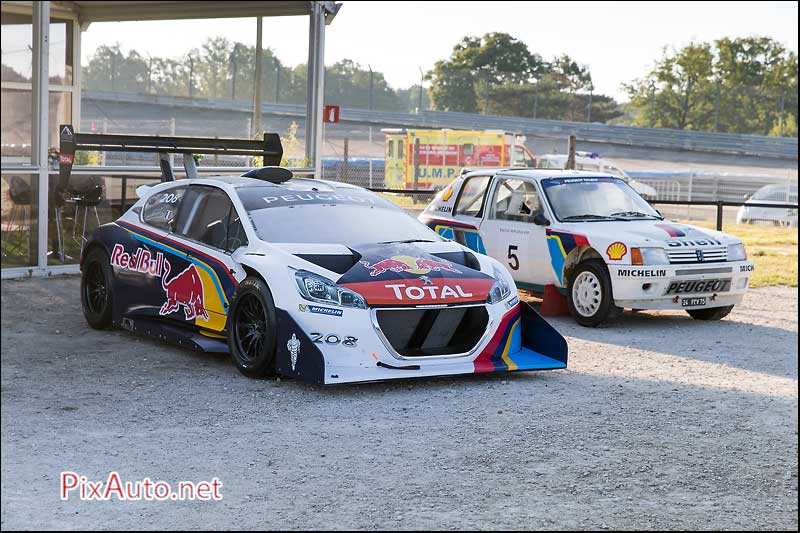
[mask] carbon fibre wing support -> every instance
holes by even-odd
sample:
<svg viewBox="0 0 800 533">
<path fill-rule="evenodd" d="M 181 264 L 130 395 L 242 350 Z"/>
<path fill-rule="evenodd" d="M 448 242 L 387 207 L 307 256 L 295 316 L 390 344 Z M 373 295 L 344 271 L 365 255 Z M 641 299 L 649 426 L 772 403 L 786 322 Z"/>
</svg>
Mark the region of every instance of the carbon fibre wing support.
<svg viewBox="0 0 800 533">
<path fill-rule="evenodd" d="M 274 133 L 264 133 L 263 140 L 152 136 L 76 133 L 72 125 L 67 124 L 59 126 L 60 147 L 59 154 L 59 173 L 58 192 L 65 192 L 68 188 L 76 151 L 120 152 L 159 153 L 159 162 L 162 172 L 162 180 L 169 181 L 174 179 L 169 154 L 183 154 L 184 166 L 188 177 L 197 177 L 197 170 L 193 156 L 197 154 L 212 155 L 238 155 L 262 157 L 264 166 L 280 166 L 283 151 L 279 135 Z"/>
</svg>

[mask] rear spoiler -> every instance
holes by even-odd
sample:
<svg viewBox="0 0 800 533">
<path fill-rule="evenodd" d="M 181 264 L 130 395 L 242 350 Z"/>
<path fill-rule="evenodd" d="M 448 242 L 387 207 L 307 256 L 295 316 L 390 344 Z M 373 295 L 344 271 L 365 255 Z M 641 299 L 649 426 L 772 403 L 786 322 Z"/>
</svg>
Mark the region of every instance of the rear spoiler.
<svg viewBox="0 0 800 533">
<path fill-rule="evenodd" d="M 59 161 L 60 165 L 58 191 L 63 192 L 68 190 L 75 152 L 82 151 L 158 153 L 163 181 L 174 181 L 174 175 L 169 154 L 183 154 L 183 163 L 188 178 L 198 178 L 196 164 L 194 158 L 194 154 L 237 155 L 263 157 L 263 166 L 279 166 L 283 155 L 283 150 L 279 135 L 275 133 L 264 133 L 263 140 L 178 137 L 76 133 L 72 125 L 67 124 L 59 126 L 60 138 Z"/>
</svg>

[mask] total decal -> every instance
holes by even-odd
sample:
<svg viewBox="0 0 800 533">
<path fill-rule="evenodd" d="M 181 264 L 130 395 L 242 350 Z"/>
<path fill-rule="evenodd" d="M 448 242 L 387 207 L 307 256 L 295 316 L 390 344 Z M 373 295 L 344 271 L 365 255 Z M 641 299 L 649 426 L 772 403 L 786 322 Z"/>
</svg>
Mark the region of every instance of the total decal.
<svg viewBox="0 0 800 533">
<path fill-rule="evenodd" d="M 360 262 L 369 275 L 365 281 L 359 278 L 339 281 L 342 285 L 361 294 L 372 305 L 391 305 L 395 304 L 410 305 L 460 303 L 485 300 L 493 283 L 493 279 L 477 272 L 467 274 L 448 261 L 429 258 L 403 255 L 396 255 L 389 258 L 371 262 L 365 260 Z M 392 274 L 394 279 L 369 281 L 372 278 L 380 278 Z M 462 275 L 453 278 L 452 274 Z"/>
<path fill-rule="evenodd" d="M 162 252 L 157 252 L 154 257 L 149 250 L 139 247 L 132 255 L 125 251 L 123 245 L 116 243 L 112 252 L 110 262 L 115 267 L 159 278 L 167 299 L 159 310 L 159 315 L 164 316 L 169 315 L 183 308 L 185 320 L 203 319 L 208 322 L 209 318 L 204 302 L 203 284 L 195 265 L 191 264 L 185 269 L 168 280 L 172 267 L 169 260 L 165 258 Z"/>
</svg>

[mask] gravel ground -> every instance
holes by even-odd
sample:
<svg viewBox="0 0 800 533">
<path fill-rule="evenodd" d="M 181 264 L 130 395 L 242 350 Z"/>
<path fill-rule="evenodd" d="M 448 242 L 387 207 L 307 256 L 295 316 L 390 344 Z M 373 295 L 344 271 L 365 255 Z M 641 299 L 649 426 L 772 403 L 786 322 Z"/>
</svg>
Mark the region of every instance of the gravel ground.
<svg viewBox="0 0 800 533">
<path fill-rule="evenodd" d="M 627 314 L 616 326 L 595 330 L 580 328 L 564 317 L 552 321 L 570 339 L 570 367 L 565 371 L 469 376 L 321 388 L 285 380 L 256 381 L 243 378 L 225 358 L 186 351 L 121 332 L 95 332 L 87 328 L 80 313 L 77 277 L 2 282 L 2 528 L 81 529 L 177 528 L 400 529 L 798 529 L 797 340 L 798 302 L 796 289 L 778 287 L 753 290 L 729 318 L 719 323 L 698 323 L 677 312 Z M 125 481 L 148 477 L 167 481 L 221 479 L 222 502 L 84 502 L 59 500 L 58 477 L 66 469 L 99 481 L 116 469 Z"/>
</svg>

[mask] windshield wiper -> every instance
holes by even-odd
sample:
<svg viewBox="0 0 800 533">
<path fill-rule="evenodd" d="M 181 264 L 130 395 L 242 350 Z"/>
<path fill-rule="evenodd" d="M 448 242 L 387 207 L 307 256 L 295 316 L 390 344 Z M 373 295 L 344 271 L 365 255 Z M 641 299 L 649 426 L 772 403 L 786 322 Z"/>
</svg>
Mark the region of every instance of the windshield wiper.
<svg viewBox="0 0 800 533">
<path fill-rule="evenodd" d="M 401 244 L 421 242 L 436 242 L 436 241 L 428 239 L 408 239 L 404 240 L 400 240 L 388 241 L 379 242 L 378 244 Z"/>
<path fill-rule="evenodd" d="M 661 220 L 664 218 L 653 214 L 648 214 L 636 211 L 627 211 L 623 212 L 616 212 L 611 214 L 610 216 L 619 217 L 639 218 L 646 217 L 652 217 Z"/>
<path fill-rule="evenodd" d="M 561 218 L 562 221 L 575 220 L 624 220 L 613 216 L 609 216 L 592 214 L 582 214 L 580 215 L 574 215 Z"/>
</svg>

